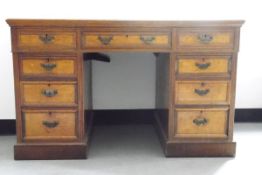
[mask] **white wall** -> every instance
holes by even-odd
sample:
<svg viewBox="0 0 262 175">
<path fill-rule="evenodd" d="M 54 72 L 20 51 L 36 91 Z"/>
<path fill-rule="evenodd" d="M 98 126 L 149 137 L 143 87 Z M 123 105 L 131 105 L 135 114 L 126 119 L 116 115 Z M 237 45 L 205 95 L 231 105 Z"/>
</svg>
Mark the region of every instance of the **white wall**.
<svg viewBox="0 0 262 175">
<path fill-rule="evenodd" d="M 107 53 L 111 58 L 111 62 L 109 63 L 93 61 L 93 92 L 94 96 L 93 99 L 93 103 L 95 108 L 104 109 L 124 109 L 147 108 L 154 108 L 155 104 L 155 66 L 156 62 L 155 56 L 151 53 Z"/>
<path fill-rule="evenodd" d="M 9 28 L 5 21 L 8 18 L 24 18 L 87 19 L 151 20 L 192 20 L 233 19 L 242 19 L 246 20 L 241 33 L 241 41 L 239 57 L 236 106 L 239 108 L 262 108 L 262 57 L 261 49 L 262 33 L 262 22 L 261 18 L 262 14 L 261 5 L 259 0 L 218 0 L 214 1 L 210 0 L 181 0 L 177 1 L 173 0 L 146 1 L 138 0 L 103 0 L 97 0 L 93 1 L 83 0 L 70 0 L 64 1 L 56 0 L 9 0 L 7 1 L 0 1 L 0 78 L 1 85 L 0 92 L 0 119 L 9 118 L 15 118 L 15 107 L 13 87 L 13 81 L 12 62 L 10 50 L 10 37 Z M 132 97 L 134 92 L 129 94 L 110 93 L 110 89 L 101 88 L 100 84 L 105 79 L 118 80 L 114 72 L 107 73 L 105 78 L 105 71 L 109 71 L 113 67 L 120 68 L 116 71 L 123 71 L 123 75 L 126 76 L 121 67 L 126 65 L 124 60 L 117 63 L 115 62 L 109 67 L 105 67 L 104 63 L 94 63 L 94 80 L 96 89 L 94 91 L 95 108 L 106 108 L 110 107 L 119 108 L 132 107 L 136 99 Z M 131 80 L 136 79 L 136 72 L 145 72 L 144 76 L 148 76 L 149 80 L 155 75 L 149 72 L 153 71 L 146 63 L 153 64 L 153 62 L 145 58 L 141 60 L 133 60 L 132 64 L 137 63 L 140 65 L 133 68 L 134 73 L 129 75 Z M 143 93 L 143 88 L 135 90 L 139 94 L 139 98 L 144 100 L 136 107 L 149 107 L 153 105 L 152 101 L 151 84 L 149 81 L 148 84 L 144 84 L 145 88 L 151 90 L 147 93 Z M 121 103 L 113 98 L 123 99 L 123 94 L 127 95 L 126 96 L 127 101 L 122 100 Z M 141 79 L 136 80 L 141 82 Z M 126 84 L 121 84 L 125 87 Z"/>
</svg>

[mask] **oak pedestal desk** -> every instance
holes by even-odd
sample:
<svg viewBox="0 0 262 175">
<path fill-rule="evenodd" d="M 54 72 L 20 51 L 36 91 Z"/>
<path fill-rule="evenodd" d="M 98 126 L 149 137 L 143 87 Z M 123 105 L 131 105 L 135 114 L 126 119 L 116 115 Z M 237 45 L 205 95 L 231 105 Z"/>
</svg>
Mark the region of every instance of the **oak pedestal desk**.
<svg viewBox="0 0 262 175">
<path fill-rule="evenodd" d="M 153 52 L 156 58 L 156 97 L 155 124 L 165 155 L 181 157 L 212 156 L 234 156 L 236 144 L 233 140 L 234 108 L 235 102 L 236 70 L 240 30 L 243 21 L 103 21 L 81 20 L 21 20 L 11 19 L 6 21 L 11 27 L 13 60 L 15 84 L 17 132 L 17 143 L 15 147 L 15 159 L 71 159 L 86 158 L 92 124 L 91 62 L 84 60 L 84 53 L 115 52 Z M 85 115 L 84 108 L 88 109 Z"/>
</svg>

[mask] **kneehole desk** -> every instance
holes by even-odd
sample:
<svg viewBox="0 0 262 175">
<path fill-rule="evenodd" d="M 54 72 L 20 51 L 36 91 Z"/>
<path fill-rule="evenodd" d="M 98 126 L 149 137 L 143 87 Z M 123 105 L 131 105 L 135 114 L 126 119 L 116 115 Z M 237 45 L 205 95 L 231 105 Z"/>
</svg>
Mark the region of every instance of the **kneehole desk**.
<svg viewBox="0 0 262 175">
<path fill-rule="evenodd" d="M 88 53 L 90 57 L 101 56 L 100 52 L 153 52 L 156 58 L 156 108 L 154 116 L 155 124 L 165 155 L 182 157 L 191 156 L 234 156 L 236 144 L 233 140 L 234 108 L 235 104 L 236 70 L 240 30 L 243 21 L 103 21 L 81 20 L 25 20 L 8 19 L 7 22 L 11 27 L 15 88 L 17 132 L 17 143 L 15 147 L 15 159 L 75 159 L 86 158 L 93 118 L 92 113 L 91 69 L 92 65 L 89 60 L 84 59 Z M 87 61 L 86 65 L 84 69 L 84 61 Z M 85 114 L 84 107 L 88 109 Z"/>
</svg>

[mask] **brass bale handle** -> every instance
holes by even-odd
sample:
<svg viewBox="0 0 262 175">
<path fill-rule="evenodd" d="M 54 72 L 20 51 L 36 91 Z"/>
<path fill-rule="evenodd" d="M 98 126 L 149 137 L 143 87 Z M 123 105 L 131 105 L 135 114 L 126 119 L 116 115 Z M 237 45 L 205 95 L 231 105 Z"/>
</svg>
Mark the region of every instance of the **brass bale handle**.
<svg viewBox="0 0 262 175">
<path fill-rule="evenodd" d="M 55 89 L 44 89 L 43 91 L 42 89 L 42 94 L 47 97 L 53 97 L 58 94 L 58 91 Z"/>
<path fill-rule="evenodd" d="M 203 89 L 205 90 L 199 89 L 195 89 L 194 92 L 200 96 L 204 96 L 208 94 L 210 91 L 209 89 Z"/>
<path fill-rule="evenodd" d="M 193 120 L 193 123 L 198 126 L 202 126 L 207 124 L 208 122 L 209 121 L 205 118 L 197 118 Z"/>
<path fill-rule="evenodd" d="M 195 63 L 195 66 L 202 70 L 204 70 L 208 68 L 211 64 L 212 63 L 209 62 L 205 63 Z"/>
<path fill-rule="evenodd" d="M 46 71 L 50 71 L 54 69 L 57 65 L 55 63 L 51 63 L 49 62 L 47 63 L 42 63 L 41 65 Z"/>
<path fill-rule="evenodd" d="M 140 36 L 140 40 L 142 41 L 146 44 L 152 44 L 155 39 L 155 37 L 153 36 Z"/>
<path fill-rule="evenodd" d="M 58 126 L 59 124 L 59 122 L 57 121 L 43 121 L 42 124 L 46 127 L 50 128 L 54 128 Z"/>
<path fill-rule="evenodd" d="M 213 40 L 213 36 L 208 34 L 200 34 L 199 33 L 198 38 L 202 43 L 207 44 Z"/>
<path fill-rule="evenodd" d="M 53 43 L 51 42 L 56 38 L 54 36 L 47 34 L 43 35 L 39 35 L 39 39 L 45 44 Z"/>
<path fill-rule="evenodd" d="M 110 44 L 110 43 L 113 38 L 113 36 L 98 36 L 98 40 L 104 45 L 106 45 Z"/>
</svg>

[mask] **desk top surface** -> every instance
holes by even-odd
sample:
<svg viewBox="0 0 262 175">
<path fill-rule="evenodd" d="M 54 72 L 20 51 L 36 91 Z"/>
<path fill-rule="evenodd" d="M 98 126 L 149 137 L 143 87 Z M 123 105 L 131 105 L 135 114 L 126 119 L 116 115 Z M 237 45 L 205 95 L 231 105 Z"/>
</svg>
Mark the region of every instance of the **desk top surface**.
<svg viewBox="0 0 262 175">
<path fill-rule="evenodd" d="M 26 27 L 24 26 L 33 27 L 42 27 L 46 26 L 53 27 L 193 27 L 198 27 L 204 26 L 217 27 L 221 26 L 236 27 L 240 27 L 244 22 L 244 20 L 219 20 L 207 21 L 209 20 L 203 21 L 149 21 L 131 21 L 103 20 L 78 20 L 58 19 L 7 19 L 6 22 L 12 27 Z"/>
</svg>

